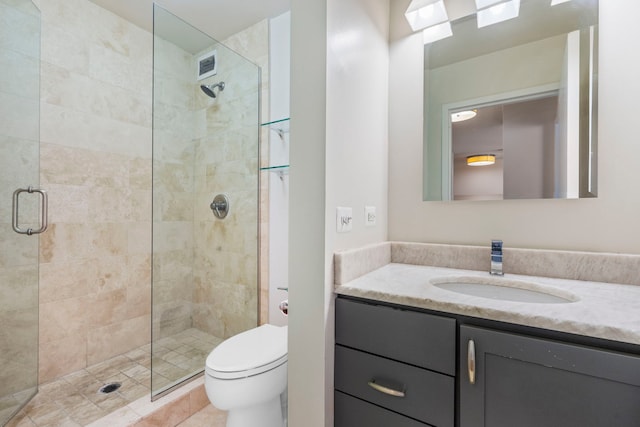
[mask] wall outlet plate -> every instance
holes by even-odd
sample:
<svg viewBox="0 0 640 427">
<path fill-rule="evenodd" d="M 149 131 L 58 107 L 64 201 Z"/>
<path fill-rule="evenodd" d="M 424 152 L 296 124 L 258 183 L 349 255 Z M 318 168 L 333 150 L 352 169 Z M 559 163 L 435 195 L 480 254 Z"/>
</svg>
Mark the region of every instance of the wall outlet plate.
<svg viewBox="0 0 640 427">
<path fill-rule="evenodd" d="M 374 206 L 365 206 L 365 226 L 374 226 L 376 223 L 376 207 Z"/>
<path fill-rule="evenodd" d="M 336 207 L 336 228 L 337 232 L 342 233 L 348 232 L 352 230 L 353 217 L 352 212 L 352 207 Z"/>
</svg>

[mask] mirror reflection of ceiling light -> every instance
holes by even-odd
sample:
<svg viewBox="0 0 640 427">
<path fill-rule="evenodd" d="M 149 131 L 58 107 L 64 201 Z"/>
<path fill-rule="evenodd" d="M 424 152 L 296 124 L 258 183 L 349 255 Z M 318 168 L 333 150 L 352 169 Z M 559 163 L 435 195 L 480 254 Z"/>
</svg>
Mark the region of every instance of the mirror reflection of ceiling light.
<svg viewBox="0 0 640 427">
<path fill-rule="evenodd" d="M 504 0 L 475 0 L 476 8 L 479 10 L 483 9 L 501 2 L 506 1 Z"/>
<path fill-rule="evenodd" d="M 443 0 L 412 0 L 405 14 L 405 16 L 413 31 L 417 31 L 429 27 L 448 21 L 448 17 Z"/>
<path fill-rule="evenodd" d="M 495 164 L 496 155 L 491 154 L 481 154 L 477 155 L 467 156 L 466 161 L 468 166 L 487 166 Z"/>
<path fill-rule="evenodd" d="M 427 28 L 423 30 L 423 43 L 427 44 L 453 35 L 451 25 L 449 21 Z"/>
<path fill-rule="evenodd" d="M 477 114 L 477 110 L 467 110 L 463 111 L 451 113 L 451 122 L 456 123 L 456 122 L 460 122 L 474 118 Z"/>
<path fill-rule="evenodd" d="M 480 28 L 514 18 L 519 15 L 520 4 L 520 0 L 509 0 L 481 10 L 478 10 L 477 15 L 477 20 L 478 28 Z"/>
<path fill-rule="evenodd" d="M 551 6 L 553 6 L 564 3 L 569 1 L 571 0 L 551 0 Z"/>
</svg>

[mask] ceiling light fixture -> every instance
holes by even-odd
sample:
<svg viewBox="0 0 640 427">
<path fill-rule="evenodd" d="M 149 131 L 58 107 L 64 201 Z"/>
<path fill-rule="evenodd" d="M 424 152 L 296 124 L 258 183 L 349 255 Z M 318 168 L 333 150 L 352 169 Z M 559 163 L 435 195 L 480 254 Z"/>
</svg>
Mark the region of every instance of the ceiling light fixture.
<svg viewBox="0 0 640 427">
<path fill-rule="evenodd" d="M 504 0 L 475 0 L 476 8 L 479 10 L 483 9 L 501 2 L 506 1 Z"/>
<path fill-rule="evenodd" d="M 551 0 L 551 6 L 554 6 L 560 4 L 565 3 L 571 0 Z"/>
<path fill-rule="evenodd" d="M 423 30 L 423 43 L 427 44 L 449 37 L 453 35 L 451 25 L 449 21 L 440 24 L 429 27 Z"/>
<path fill-rule="evenodd" d="M 451 113 L 451 122 L 456 123 L 456 122 L 460 122 L 474 118 L 477 114 L 477 110 L 473 109 L 475 110 L 468 110 Z"/>
<path fill-rule="evenodd" d="M 478 155 L 474 155 L 466 157 L 467 165 L 470 166 L 486 166 L 495 164 L 496 155 L 490 154 L 480 154 Z"/>
<path fill-rule="evenodd" d="M 448 17 L 444 3 L 444 0 L 412 0 L 405 13 L 405 16 L 413 31 L 421 30 L 448 21 Z"/>
<path fill-rule="evenodd" d="M 477 11 L 477 22 L 478 28 L 480 28 L 515 18 L 519 15 L 520 4 L 520 0 L 511 0 L 507 1 L 504 1 L 483 9 Z"/>
</svg>

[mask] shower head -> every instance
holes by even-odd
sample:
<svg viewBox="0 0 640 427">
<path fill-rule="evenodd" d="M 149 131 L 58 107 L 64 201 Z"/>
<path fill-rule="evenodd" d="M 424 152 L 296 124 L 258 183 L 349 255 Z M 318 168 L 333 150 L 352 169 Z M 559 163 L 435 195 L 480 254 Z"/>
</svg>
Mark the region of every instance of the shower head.
<svg viewBox="0 0 640 427">
<path fill-rule="evenodd" d="M 211 85 L 201 85 L 200 87 L 203 92 L 208 96 L 212 98 L 216 98 L 217 94 L 216 96 L 215 89 L 218 87 L 219 91 L 223 91 L 225 87 L 225 83 L 223 82 L 219 82 L 219 83 Z"/>
</svg>

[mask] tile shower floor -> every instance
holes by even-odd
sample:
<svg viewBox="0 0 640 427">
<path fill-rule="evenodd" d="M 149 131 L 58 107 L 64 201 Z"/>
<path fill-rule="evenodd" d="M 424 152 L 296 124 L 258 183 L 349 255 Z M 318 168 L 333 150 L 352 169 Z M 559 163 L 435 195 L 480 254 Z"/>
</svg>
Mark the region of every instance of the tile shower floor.
<svg viewBox="0 0 640 427">
<path fill-rule="evenodd" d="M 16 427 L 70 427 L 85 426 L 117 409 L 127 405 L 149 393 L 151 384 L 151 345 L 148 344 L 137 349 L 41 385 L 38 393 L 7 426 Z M 188 329 L 172 336 L 161 339 L 154 343 L 154 389 L 161 389 L 202 369 L 208 353 L 223 340 L 196 329 Z M 120 388 L 108 394 L 100 393 L 99 389 L 105 384 L 120 383 Z"/>
</svg>

